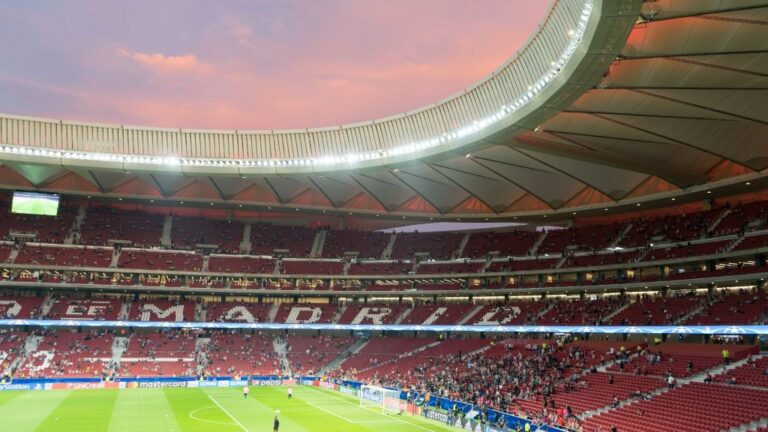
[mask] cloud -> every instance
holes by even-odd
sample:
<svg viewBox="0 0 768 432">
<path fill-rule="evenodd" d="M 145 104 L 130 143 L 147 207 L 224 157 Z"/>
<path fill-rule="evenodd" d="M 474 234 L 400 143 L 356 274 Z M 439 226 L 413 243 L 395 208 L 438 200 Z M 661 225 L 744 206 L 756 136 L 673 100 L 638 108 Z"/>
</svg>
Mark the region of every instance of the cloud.
<svg viewBox="0 0 768 432">
<path fill-rule="evenodd" d="M 145 53 L 136 51 L 132 51 L 122 48 L 117 48 L 118 55 L 131 60 L 154 73 L 164 75 L 175 74 L 207 75 L 214 72 L 215 68 L 213 65 L 200 61 L 196 55 L 191 54 L 175 56 L 169 56 L 159 53 Z"/>
</svg>

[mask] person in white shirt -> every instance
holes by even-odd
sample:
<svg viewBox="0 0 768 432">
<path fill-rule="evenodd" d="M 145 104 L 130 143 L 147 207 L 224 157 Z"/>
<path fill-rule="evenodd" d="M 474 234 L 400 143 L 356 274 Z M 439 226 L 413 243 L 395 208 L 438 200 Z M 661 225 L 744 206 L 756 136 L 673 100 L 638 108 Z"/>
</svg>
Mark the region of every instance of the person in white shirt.
<svg viewBox="0 0 768 432">
<path fill-rule="evenodd" d="M 249 388 L 247 385 L 243 387 L 243 395 L 244 399 L 247 399 L 249 392 Z"/>
<path fill-rule="evenodd" d="M 288 398 L 291 399 L 292 399 L 292 387 L 288 387 L 288 391 L 287 389 L 288 394 Z"/>
</svg>

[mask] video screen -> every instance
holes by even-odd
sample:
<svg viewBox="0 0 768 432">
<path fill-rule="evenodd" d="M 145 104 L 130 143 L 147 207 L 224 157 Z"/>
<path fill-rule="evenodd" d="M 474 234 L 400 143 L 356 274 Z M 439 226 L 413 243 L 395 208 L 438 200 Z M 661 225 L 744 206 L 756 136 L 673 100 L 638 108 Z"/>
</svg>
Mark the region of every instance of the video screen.
<svg viewBox="0 0 768 432">
<path fill-rule="evenodd" d="M 56 216 L 58 212 L 60 197 L 58 194 L 54 194 L 16 191 L 13 195 L 12 205 L 11 209 L 12 213 L 51 216 Z"/>
</svg>

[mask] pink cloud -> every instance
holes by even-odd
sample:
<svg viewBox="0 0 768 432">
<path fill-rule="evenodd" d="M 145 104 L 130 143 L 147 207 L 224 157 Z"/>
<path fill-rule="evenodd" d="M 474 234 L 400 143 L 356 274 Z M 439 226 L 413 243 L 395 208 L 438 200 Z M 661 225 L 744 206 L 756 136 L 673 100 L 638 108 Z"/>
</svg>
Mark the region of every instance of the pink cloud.
<svg viewBox="0 0 768 432">
<path fill-rule="evenodd" d="M 196 55 L 191 54 L 176 56 L 168 56 L 158 53 L 145 53 L 134 51 L 130 51 L 123 48 L 118 48 L 117 53 L 121 56 L 130 59 L 149 70 L 158 74 L 183 74 L 206 75 L 216 71 L 213 65 L 200 61 Z"/>
</svg>

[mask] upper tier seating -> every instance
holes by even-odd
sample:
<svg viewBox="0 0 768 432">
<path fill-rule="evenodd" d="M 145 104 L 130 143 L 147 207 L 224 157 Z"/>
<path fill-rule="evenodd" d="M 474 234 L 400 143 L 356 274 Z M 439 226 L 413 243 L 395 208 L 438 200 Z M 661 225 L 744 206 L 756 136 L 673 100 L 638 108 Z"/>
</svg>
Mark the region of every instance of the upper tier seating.
<svg viewBox="0 0 768 432">
<path fill-rule="evenodd" d="M 107 334 L 62 331 L 46 334 L 38 345 L 37 350 L 29 355 L 19 367 L 16 374 L 25 377 L 99 377 L 105 371 L 112 356 L 112 336 Z"/>
<path fill-rule="evenodd" d="M 80 244 L 107 245 L 109 240 L 126 240 L 132 242 L 132 246 L 141 247 L 150 247 L 159 246 L 163 228 L 164 216 L 150 213 L 115 209 L 104 207 L 90 207 L 87 212 L 81 230 Z"/>
<path fill-rule="evenodd" d="M 241 302 L 212 302 L 206 304 L 206 315 L 205 320 L 209 322 L 266 322 L 268 321 L 271 304 L 267 303 Z"/>
<path fill-rule="evenodd" d="M 310 228 L 294 226 L 288 226 L 274 225 L 263 223 L 254 223 L 251 228 L 251 253 L 258 255 L 272 255 L 276 249 L 289 251 L 289 255 L 295 257 L 305 257 L 309 256 L 314 242 L 315 234 L 315 230 Z"/>
<path fill-rule="evenodd" d="M 198 253 L 163 251 L 124 249 L 121 253 L 118 263 L 118 268 L 135 269 L 149 269 L 183 271 L 201 271 L 203 262 L 203 256 Z"/>
<path fill-rule="evenodd" d="M 562 267 L 589 267 L 627 263 L 632 262 L 638 257 L 638 252 L 626 252 L 624 253 L 615 252 L 611 253 L 606 253 L 572 256 L 568 257 Z"/>
<path fill-rule="evenodd" d="M 428 253 L 428 257 L 432 259 L 451 259 L 458 248 L 464 235 L 463 233 L 429 233 L 409 232 L 407 233 L 398 233 L 391 254 L 391 259 L 406 259 L 411 258 L 417 253 Z"/>
<path fill-rule="evenodd" d="M 118 299 L 110 298 L 72 299 L 59 298 L 55 302 L 46 316 L 47 319 L 72 320 L 107 320 L 112 321 L 117 319 L 123 303 Z"/>
<path fill-rule="evenodd" d="M 89 247 L 85 246 L 71 247 L 63 247 L 36 245 L 26 244 L 20 251 L 14 262 L 18 264 L 47 265 L 85 267 L 97 267 L 104 268 L 109 267 L 112 258 L 113 248 Z"/>
<path fill-rule="evenodd" d="M 391 262 L 385 262 L 367 263 L 363 262 L 361 263 L 353 263 L 348 270 L 348 275 L 394 275 L 409 274 L 413 269 L 413 263 Z"/>
<path fill-rule="evenodd" d="M 756 235 L 744 237 L 734 248 L 733 251 L 737 251 L 755 249 L 761 248 L 768 247 L 768 234 L 759 234 L 761 235 Z"/>
<path fill-rule="evenodd" d="M 343 258 L 346 252 L 357 252 L 358 258 L 364 258 L 379 259 L 387 245 L 392 234 L 387 233 L 347 230 L 328 230 L 326 236 L 322 252 L 322 257 L 333 258 Z"/>
<path fill-rule="evenodd" d="M 673 242 L 680 243 L 695 240 L 705 235 L 708 228 L 723 213 L 722 208 L 708 211 L 675 216 L 634 220 L 629 231 L 618 244 L 624 247 L 641 247 L 653 243 Z"/>
<path fill-rule="evenodd" d="M 339 261 L 295 261 L 283 260 L 281 263 L 281 273 L 285 274 L 300 275 L 340 275 L 343 273 L 344 263 Z"/>
<path fill-rule="evenodd" d="M 206 372 L 213 375 L 220 376 L 273 375 L 279 374 L 281 370 L 278 359 L 273 347 L 272 337 L 261 335 L 216 333 L 211 336 L 210 341 L 204 348 L 207 359 Z"/>
<path fill-rule="evenodd" d="M 450 262 L 448 263 L 424 263 L 419 265 L 417 269 L 417 273 L 422 274 L 439 274 L 462 273 L 478 273 L 485 264 L 484 262 Z"/>
<path fill-rule="evenodd" d="M 498 252 L 498 256 L 502 257 L 507 256 L 526 256 L 532 248 L 537 239 L 542 235 L 542 233 L 533 231 L 510 231 L 508 232 L 476 232 L 471 234 L 462 254 L 464 257 L 475 258 L 485 257 L 490 252 Z"/>
<path fill-rule="evenodd" d="M 554 268 L 560 260 L 559 258 L 544 258 L 540 259 L 526 259 L 516 260 L 496 261 L 492 262 L 486 270 L 486 272 L 509 272 L 533 270 L 548 269 Z"/>
<path fill-rule="evenodd" d="M 737 233 L 748 229 L 752 230 L 759 229 L 765 226 L 768 221 L 768 202 L 762 201 L 750 203 L 736 206 L 732 208 L 729 214 L 724 217 L 714 229 L 715 235 L 725 235 Z"/>
<path fill-rule="evenodd" d="M 672 246 L 664 248 L 653 248 L 643 257 L 643 261 L 652 261 L 682 258 L 694 256 L 703 256 L 723 252 L 733 240 L 720 240 L 711 242 Z"/>
<path fill-rule="evenodd" d="M 0 262 L 3 263 L 7 262 L 9 257 L 11 253 L 14 248 L 14 246 L 10 244 L 0 244 Z"/>
<path fill-rule="evenodd" d="M 275 265 L 276 261 L 268 258 L 244 256 L 211 255 L 209 258 L 209 266 L 208 268 L 210 272 L 241 273 L 266 274 L 272 274 L 275 269 Z"/>
<path fill-rule="evenodd" d="M 0 202 L 0 214 L 4 215 L 0 221 L 0 239 L 8 239 L 11 232 L 26 233 L 31 233 L 35 234 L 35 241 L 46 243 L 63 243 L 73 226 L 75 218 L 77 212 L 77 208 L 63 204 L 59 206 L 58 216 L 41 216 L 11 213 L 9 202 Z"/>
<path fill-rule="evenodd" d="M 217 220 L 202 218 L 174 217 L 172 224 L 171 237 L 171 241 L 174 248 L 179 249 L 194 249 L 196 244 L 207 244 L 218 245 L 219 250 L 231 253 L 236 253 L 240 250 L 240 245 L 243 239 L 243 234 L 244 228 L 242 223 L 238 221 L 226 220 Z"/>
<path fill-rule="evenodd" d="M 588 251 L 597 251 L 605 249 L 615 240 L 623 228 L 623 225 L 598 225 L 586 227 L 571 228 L 560 230 L 550 230 L 544 240 L 538 248 L 537 253 L 541 254 L 552 253 L 564 253 L 566 249 Z"/>
<path fill-rule="evenodd" d="M 619 431 L 626 432 L 692 432 L 728 430 L 732 427 L 753 421 L 765 416 L 768 411 L 768 392 L 764 391 L 714 384 L 691 383 L 654 397 L 647 401 L 641 401 L 592 417 L 585 422 L 585 430 L 593 431 L 597 426 L 606 431 L 615 425 Z"/>
</svg>

